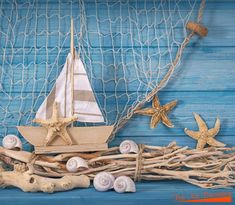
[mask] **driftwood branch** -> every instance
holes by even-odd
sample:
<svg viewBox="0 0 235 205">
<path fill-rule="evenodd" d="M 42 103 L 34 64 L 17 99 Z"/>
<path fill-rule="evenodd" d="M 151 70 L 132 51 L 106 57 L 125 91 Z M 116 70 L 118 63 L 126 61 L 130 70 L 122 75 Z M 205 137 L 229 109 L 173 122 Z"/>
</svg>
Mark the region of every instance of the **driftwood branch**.
<svg viewBox="0 0 235 205">
<path fill-rule="evenodd" d="M 74 176 L 64 176 L 60 178 L 50 178 L 33 174 L 32 164 L 30 164 L 30 158 L 25 157 L 31 153 L 25 154 L 28 152 L 18 151 L 20 152 L 3 149 L 1 147 L 0 161 L 2 162 L 0 165 L 0 187 L 4 188 L 10 186 L 17 187 L 26 192 L 36 192 L 40 191 L 44 192 L 51 193 L 59 191 L 65 191 L 70 190 L 76 188 L 85 188 L 89 187 L 90 183 L 90 178 L 84 175 Z M 8 171 L 3 167 L 4 163 L 13 167 L 13 171 Z M 52 167 L 54 163 L 47 163 L 46 161 L 45 166 Z M 41 164 L 38 161 L 37 164 Z M 1 154 L 4 153 L 4 155 Z"/>
<path fill-rule="evenodd" d="M 0 173 L 0 186 L 2 187 L 13 186 L 17 187 L 26 192 L 36 192 L 41 191 L 49 193 L 52 193 L 58 191 L 65 191 L 73 189 L 78 187 L 81 188 L 85 188 L 89 187 L 90 183 L 90 181 L 88 177 L 83 175 L 77 176 L 65 176 L 59 179 L 58 179 L 43 177 L 36 175 L 32 175 L 27 172 L 21 173 L 22 172 L 12 171 L 5 171 Z"/>
<path fill-rule="evenodd" d="M 69 189 L 76 187 L 85 187 L 89 185 L 79 182 L 83 179 L 87 180 L 85 176 L 78 178 L 72 178 L 86 175 L 92 180 L 96 174 L 102 171 L 110 172 L 115 176 L 127 175 L 136 180 L 171 180 L 175 179 L 180 180 L 205 188 L 214 188 L 231 187 L 235 186 L 235 148 L 214 148 L 210 147 L 203 150 L 190 149 L 187 147 L 179 147 L 174 142 L 165 147 L 157 146 L 139 145 L 140 152 L 136 154 L 120 154 L 118 147 L 111 148 L 103 152 L 59 154 L 54 156 L 48 155 L 33 155 L 29 152 L 17 151 L 11 151 L 0 147 L 0 160 L 5 164 L 12 167 L 15 171 L 9 172 L 2 172 L 1 174 L 5 184 L 16 186 L 26 191 L 43 191 L 48 190 L 41 185 L 44 184 L 45 180 L 49 183 L 55 183 L 53 191 L 58 191 L 65 190 L 61 184 L 67 180 L 78 183 L 68 185 Z M 70 173 L 66 170 L 65 165 L 68 159 L 75 156 L 79 156 L 85 159 L 89 165 L 89 169 L 84 170 L 74 173 Z M 37 183 L 35 187 L 30 184 L 24 189 L 24 183 L 28 184 L 30 177 L 33 177 Z M 16 182 L 17 180 L 11 181 L 15 177 L 25 182 Z M 10 176 L 10 181 L 7 180 Z"/>
</svg>

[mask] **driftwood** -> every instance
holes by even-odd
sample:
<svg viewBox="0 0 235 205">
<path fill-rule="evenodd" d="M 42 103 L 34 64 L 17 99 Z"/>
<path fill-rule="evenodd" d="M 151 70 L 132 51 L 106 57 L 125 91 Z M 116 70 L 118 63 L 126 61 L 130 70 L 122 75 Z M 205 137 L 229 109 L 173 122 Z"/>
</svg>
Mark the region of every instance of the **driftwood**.
<svg viewBox="0 0 235 205">
<path fill-rule="evenodd" d="M 85 188 L 89 187 L 90 183 L 90 178 L 84 175 L 76 176 L 65 176 L 58 179 L 45 177 L 33 174 L 33 169 L 30 163 L 34 161 L 31 153 L 23 151 L 14 151 L 5 149 L 1 147 L 0 150 L 0 161 L 4 164 L 9 165 L 13 167 L 13 171 L 7 171 L 0 165 L 0 187 L 4 187 L 13 186 L 17 187 L 26 192 L 36 192 L 41 191 L 51 193 L 58 191 L 63 191 L 70 190 L 76 188 Z M 52 163 L 42 162 L 38 159 L 35 164 L 35 166 L 45 166 L 45 168 L 51 167 L 62 168 L 56 163 Z"/>
<path fill-rule="evenodd" d="M 12 171 L 4 171 L 0 173 L 1 178 L 0 179 L 0 186 L 5 187 L 9 186 L 13 186 L 17 187 L 26 192 L 36 192 L 41 191 L 49 193 L 52 193 L 58 191 L 65 191 L 73 189 L 78 187 L 81 188 L 85 188 L 89 187 L 90 183 L 90 181 L 88 177 L 83 175 L 79 176 L 65 176 L 59 179 L 58 179 L 43 177 L 36 175 L 32 175 L 27 172 L 21 173 L 22 172 Z"/>
<path fill-rule="evenodd" d="M 6 172 L 1 172 L 2 179 L 1 180 L 3 185 L 11 185 L 19 187 L 25 191 L 36 191 L 40 190 L 49 192 L 50 188 L 41 187 L 47 176 L 47 183 L 55 183 L 53 191 L 58 191 L 70 189 L 77 187 L 87 187 L 89 183 L 82 175 L 86 175 L 92 180 L 97 173 L 104 171 L 112 173 L 115 177 L 123 175 L 129 176 L 135 180 L 169 180 L 178 179 L 198 186 L 204 188 L 218 188 L 231 187 L 235 186 L 235 148 L 218 148 L 210 147 L 203 150 L 190 149 L 187 147 L 179 147 L 174 142 L 165 147 L 157 146 L 139 145 L 139 153 L 125 154 L 120 154 L 118 147 L 111 148 L 106 151 L 89 153 L 75 153 L 52 155 L 37 155 L 27 152 L 6 150 L 0 146 L 0 162 L 11 167 L 16 171 Z M 85 159 L 89 165 L 89 169 L 84 170 L 74 173 L 70 173 L 66 170 L 65 165 L 68 159 L 75 156 L 79 156 Z M 30 186 L 26 189 L 23 188 L 25 182 L 20 182 L 30 179 L 31 176 L 39 183 L 35 186 Z M 63 184 L 64 180 L 73 182 L 64 188 Z M 18 181 L 10 180 L 16 177 Z"/>
</svg>

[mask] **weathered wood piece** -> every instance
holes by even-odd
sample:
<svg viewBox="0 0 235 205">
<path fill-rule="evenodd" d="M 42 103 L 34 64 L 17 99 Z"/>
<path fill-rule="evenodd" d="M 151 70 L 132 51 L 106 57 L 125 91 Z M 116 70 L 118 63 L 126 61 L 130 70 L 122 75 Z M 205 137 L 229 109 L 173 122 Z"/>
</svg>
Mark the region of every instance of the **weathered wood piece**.
<svg viewBox="0 0 235 205">
<path fill-rule="evenodd" d="M 65 146 L 64 141 L 60 138 L 56 138 L 51 142 L 50 146 L 44 147 L 44 139 L 47 135 L 47 131 L 44 127 L 22 126 L 18 126 L 17 128 L 19 131 L 30 144 L 34 145 L 36 154 L 48 153 L 58 153 L 75 152 L 76 150 L 84 152 L 86 151 L 90 152 L 91 151 L 98 151 L 107 149 L 107 141 L 113 129 L 113 126 L 102 126 L 82 127 L 67 127 L 67 131 L 71 138 L 73 145 Z M 65 150 L 63 146 L 67 147 Z"/>
<path fill-rule="evenodd" d="M 41 154 L 48 153 L 46 154 L 55 153 L 62 153 L 79 152 L 85 152 L 98 151 L 102 151 L 107 149 L 108 147 L 107 143 L 100 144 L 96 143 L 95 144 L 89 143 L 85 144 L 78 145 L 62 146 L 63 145 L 55 146 L 49 146 L 45 147 L 41 146 L 35 146 L 35 153 L 37 154 Z"/>
<path fill-rule="evenodd" d="M 90 184 L 90 182 L 89 177 L 85 176 L 86 175 L 74 176 L 65 176 L 61 178 L 55 179 L 53 178 L 43 177 L 36 175 L 32 174 L 32 175 L 28 172 L 8 171 L 1 171 L 0 174 L 0 187 L 5 187 L 12 186 L 17 187 L 24 191 L 25 192 L 36 192 L 43 191 L 41 192 L 51 193 L 61 191 L 65 191 L 70 190 L 76 188 L 88 188 Z"/>
</svg>

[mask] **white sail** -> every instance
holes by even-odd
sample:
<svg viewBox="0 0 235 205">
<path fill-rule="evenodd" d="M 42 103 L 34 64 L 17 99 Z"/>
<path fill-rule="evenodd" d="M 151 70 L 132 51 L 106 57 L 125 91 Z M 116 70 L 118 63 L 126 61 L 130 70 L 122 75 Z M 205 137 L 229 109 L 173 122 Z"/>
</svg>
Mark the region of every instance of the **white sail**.
<svg viewBox="0 0 235 205">
<path fill-rule="evenodd" d="M 58 102 L 60 105 L 60 112 L 63 117 L 70 117 L 72 112 L 78 116 L 78 121 L 83 122 L 104 122 L 104 118 L 95 98 L 94 94 L 92 89 L 85 69 L 83 64 L 81 60 L 76 54 L 74 59 L 70 53 L 67 57 L 66 62 L 52 90 L 42 104 L 38 110 L 36 114 L 36 118 L 47 119 L 51 117 L 52 113 L 52 109 L 54 101 Z M 73 69 L 74 71 L 73 75 L 70 74 Z M 72 77 L 74 78 L 74 83 L 72 83 Z M 72 84 L 75 85 L 72 89 Z M 73 98 L 73 104 L 72 101 L 72 96 Z M 73 96 L 71 95 L 73 91 Z"/>
</svg>

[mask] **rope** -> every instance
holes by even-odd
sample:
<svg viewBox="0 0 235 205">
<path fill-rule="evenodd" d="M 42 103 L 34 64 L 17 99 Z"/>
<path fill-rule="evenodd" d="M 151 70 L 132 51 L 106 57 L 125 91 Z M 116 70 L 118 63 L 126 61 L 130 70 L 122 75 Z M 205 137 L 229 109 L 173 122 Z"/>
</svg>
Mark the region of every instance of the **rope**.
<svg viewBox="0 0 235 205">
<path fill-rule="evenodd" d="M 138 181 L 141 180 L 141 176 L 142 162 L 142 154 L 144 150 L 144 146 L 143 144 L 139 144 L 139 150 L 136 160 L 136 168 L 134 177 L 134 181 Z"/>
<path fill-rule="evenodd" d="M 200 6 L 198 13 L 198 15 L 197 22 L 200 23 L 202 19 L 203 15 L 203 10 L 204 12 L 206 0 L 202 0 Z"/>
</svg>

